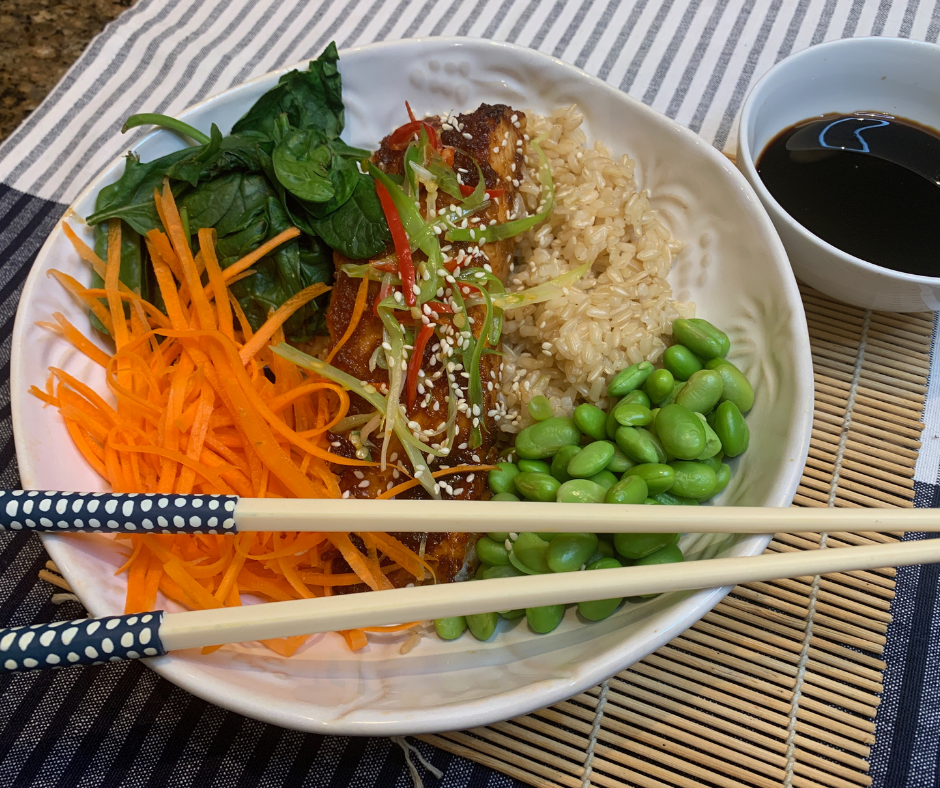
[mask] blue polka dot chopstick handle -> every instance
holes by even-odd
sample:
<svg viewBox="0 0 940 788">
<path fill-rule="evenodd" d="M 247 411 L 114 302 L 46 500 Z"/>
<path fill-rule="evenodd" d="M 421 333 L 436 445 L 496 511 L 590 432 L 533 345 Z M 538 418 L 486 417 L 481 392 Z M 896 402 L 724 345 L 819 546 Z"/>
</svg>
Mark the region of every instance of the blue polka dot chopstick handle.
<svg viewBox="0 0 940 788">
<path fill-rule="evenodd" d="M 0 529 L 11 530 L 27 529 L 50 532 L 86 532 L 91 531 L 145 533 L 232 533 L 236 531 L 234 516 L 238 496 L 53 492 L 0 490 Z"/>
<path fill-rule="evenodd" d="M 163 610 L 143 614 L 114 616 L 0 629 L 0 673 L 37 669 L 66 667 L 72 665 L 88 665 L 163 655 L 167 652 L 160 639 L 159 628 L 163 618 Z"/>
</svg>

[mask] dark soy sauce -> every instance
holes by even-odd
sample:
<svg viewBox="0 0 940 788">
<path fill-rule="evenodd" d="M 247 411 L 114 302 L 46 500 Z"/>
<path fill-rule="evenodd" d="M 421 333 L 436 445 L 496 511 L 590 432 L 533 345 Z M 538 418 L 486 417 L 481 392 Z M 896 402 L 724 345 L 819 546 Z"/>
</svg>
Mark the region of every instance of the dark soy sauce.
<svg viewBox="0 0 940 788">
<path fill-rule="evenodd" d="M 768 144 L 757 161 L 757 173 L 774 198 L 794 219 L 812 233 L 845 252 L 879 266 L 910 274 L 940 277 L 940 245 L 937 232 L 940 225 L 940 133 L 905 119 L 872 112 L 860 112 L 848 115 L 830 115 L 809 119 L 783 131 Z"/>
</svg>

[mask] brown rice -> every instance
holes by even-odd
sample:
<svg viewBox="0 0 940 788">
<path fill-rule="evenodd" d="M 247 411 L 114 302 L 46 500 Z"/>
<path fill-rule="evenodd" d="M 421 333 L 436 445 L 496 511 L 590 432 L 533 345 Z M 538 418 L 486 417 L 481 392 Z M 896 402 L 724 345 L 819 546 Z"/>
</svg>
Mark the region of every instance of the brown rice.
<svg viewBox="0 0 940 788">
<path fill-rule="evenodd" d="M 538 393 L 547 396 L 556 415 L 570 414 L 578 403 L 586 400 L 605 407 L 606 382 L 619 370 L 645 359 L 654 361 L 661 356 L 674 318 L 694 315 L 694 305 L 674 302 L 666 277 L 683 244 L 661 222 L 646 190 L 639 190 L 634 178 L 635 163 L 625 154 L 617 160 L 600 140 L 587 147 L 580 112 L 573 106 L 556 110 L 548 118 L 527 112 L 529 136 L 534 139 L 545 137 L 540 144 L 549 160 L 555 187 L 555 205 L 548 221 L 520 237 L 508 290 L 520 290 L 544 283 L 593 259 L 591 272 L 557 299 L 507 313 L 503 337 L 504 364 L 501 389 L 507 414 L 499 420 L 502 431 L 517 432 L 532 422 L 525 406 Z M 531 149 L 521 190 L 530 213 L 539 203 L 538 159 Z"/>
</svg>

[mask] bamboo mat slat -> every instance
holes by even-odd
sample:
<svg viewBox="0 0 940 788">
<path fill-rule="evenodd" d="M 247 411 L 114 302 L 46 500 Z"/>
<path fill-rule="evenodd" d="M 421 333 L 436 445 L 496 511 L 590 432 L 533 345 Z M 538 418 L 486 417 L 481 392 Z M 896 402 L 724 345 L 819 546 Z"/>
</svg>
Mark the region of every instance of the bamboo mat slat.
<svg viewBox="0 0 940 788">
<path fill-rule="evenodd" d="M 694 788 L 714 786 L 718 788 L 864 788 L 871 784 L 867 759 L 874 741 L 874 719 L 882 692 L 883 652 L 894 591 L 893 568 L 739 585 L 695 626 L 645 659 L 589 691 L 547 709 L 493 726 L 420 738 L 447 751 L 466 757 L 538 788 Z M 813 432 L 807 465 L 793 505 L 819 507 L 913 507 L 914 476 L 929 367 L 933 319 L 931 314 L 902 315 L 871 312 L 844 305 L 801 285 L 813 354 L 816 390 Z M 772 553 L 899 541 L 902 534 L 777 535 L 767 549 Z"/>
</svg>

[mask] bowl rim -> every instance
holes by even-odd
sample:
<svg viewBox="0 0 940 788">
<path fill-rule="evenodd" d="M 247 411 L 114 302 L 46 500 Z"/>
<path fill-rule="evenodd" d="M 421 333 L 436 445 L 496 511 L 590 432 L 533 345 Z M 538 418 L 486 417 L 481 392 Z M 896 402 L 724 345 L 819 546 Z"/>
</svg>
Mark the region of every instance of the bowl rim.
<svg viewBox="0 0 940 788">
<path fill-rule="evenodd" d="M 337 735 L 386 735 L 426 733 L 483 725 L 547 707 L 601 681 L 648 655 L 688 628 L 717 605 L 730 590 L 730 586 L 676 595 L 676 615 L 661 625 L 638 649 L 611 648 L 584 663 L 576 679 L 566 675 L 564 682 L 554 677 L 473 701 L 440 706 L 417 713 L 417 708 L 399 716 L 383 713 L 381 719 L 351 720 L 342 716 L 326 718 L 301 711 L 304 707 L 265 703 L 263 693 L 243 687 L 236 697 L 222 691 L 232 685 L 207 673 L 193 673 L 187 660 L 169 656 L 147 659 L 148 667 L 188 692 L 220 706 L 268 723 L 299 730 Z M 789 506 L 796 492 L 809 449 L 813 409 L 813 368 L 803 305 L 781 241 L 771 221 L 747 180 L 731 161 L 700 136 L 611 85 L 573 65 L 546 54 L 516 44 L 467 37 L 426 37 L 373 43 L 340 50 L 340 58 L 355 52 L 428 46 L 448 49 L 452 47 L 498 48 L 537 65 L 551 63 L 590 83 L 658 123 L 671 128 L 685 144 L 694 148 L 727 174 L 734 186 L 744 194 L 743 204 L 751 205 L 755 231 L 767 245 L 770 255 L 786 273 L 781 294 L 791 308 L 788 322 L 794 336 L 797 398 L 810 406 L 799 410 L 787 444 L 794 460 L 778 481 L 774 506 Z M 11 358 L 11 401 L 15 444 L 24 445 L 27 427 L 21 415 L 20 379 L 26 324 L 23 313 L 34 288 L 40 286 L 39 267 L 34 265 L 26 281 L 16 315 Z M 273 81 L 285 72 L 306 66 L 307 59 L 258 76 L 207 98 L 177 114 L 182 119 L 222 98 L 248 90 L 260 82 Z M 733 546 L 727 555 L 759 555 L 770 541 L 771 535 L 750 535 Z M 72 202 L 73 206 L 102 187 L 102 181 L 123 155 L 102 169 Z M 41 537 L 53 560 L 65 555 L 65 544 L 53 536 Z M 143 136 L 128 149 L 135 150 L 155 135 L 172 133 L 158 128 Z M 20 465 L 25 481 L 35 473 L 29 460 Z M 53 232 L 37 253 L 37 261 L 47 254 Z M 71 582 L 70 571 L 60 563 L 67 580 Z"/>
<path fill-rule="evenodd" d="M 743 104 L 739 124 L 737 162 L 767 211 L 777 217 L 804 240 L 847 264 L 855 266 L 865 271 L 899 283 L 936 287 L 940 284 L 940 276 L 934 277 L 904 273 L 877 265 L 845 252 L 811 232 L 790 215 L 773 196 L 764 184 L 756 169 L 756 160 L 748 138 L 748 130 L 751 121 L 757 110 L 756 105 L 759 99 L 772 95 L 768 88 L 769 83 L 778 76 L 802 62 L 816 57 L 822 52 L 840 52 L 844 49 L 878 46 L 931 52 L 934 57 L 940 56 L 940 46 L 931 43 L 895 37 L 866 36 L 830 41 L 815 45 L 782 59 L 765 72 L 750 90 Z"/>
</svg>

